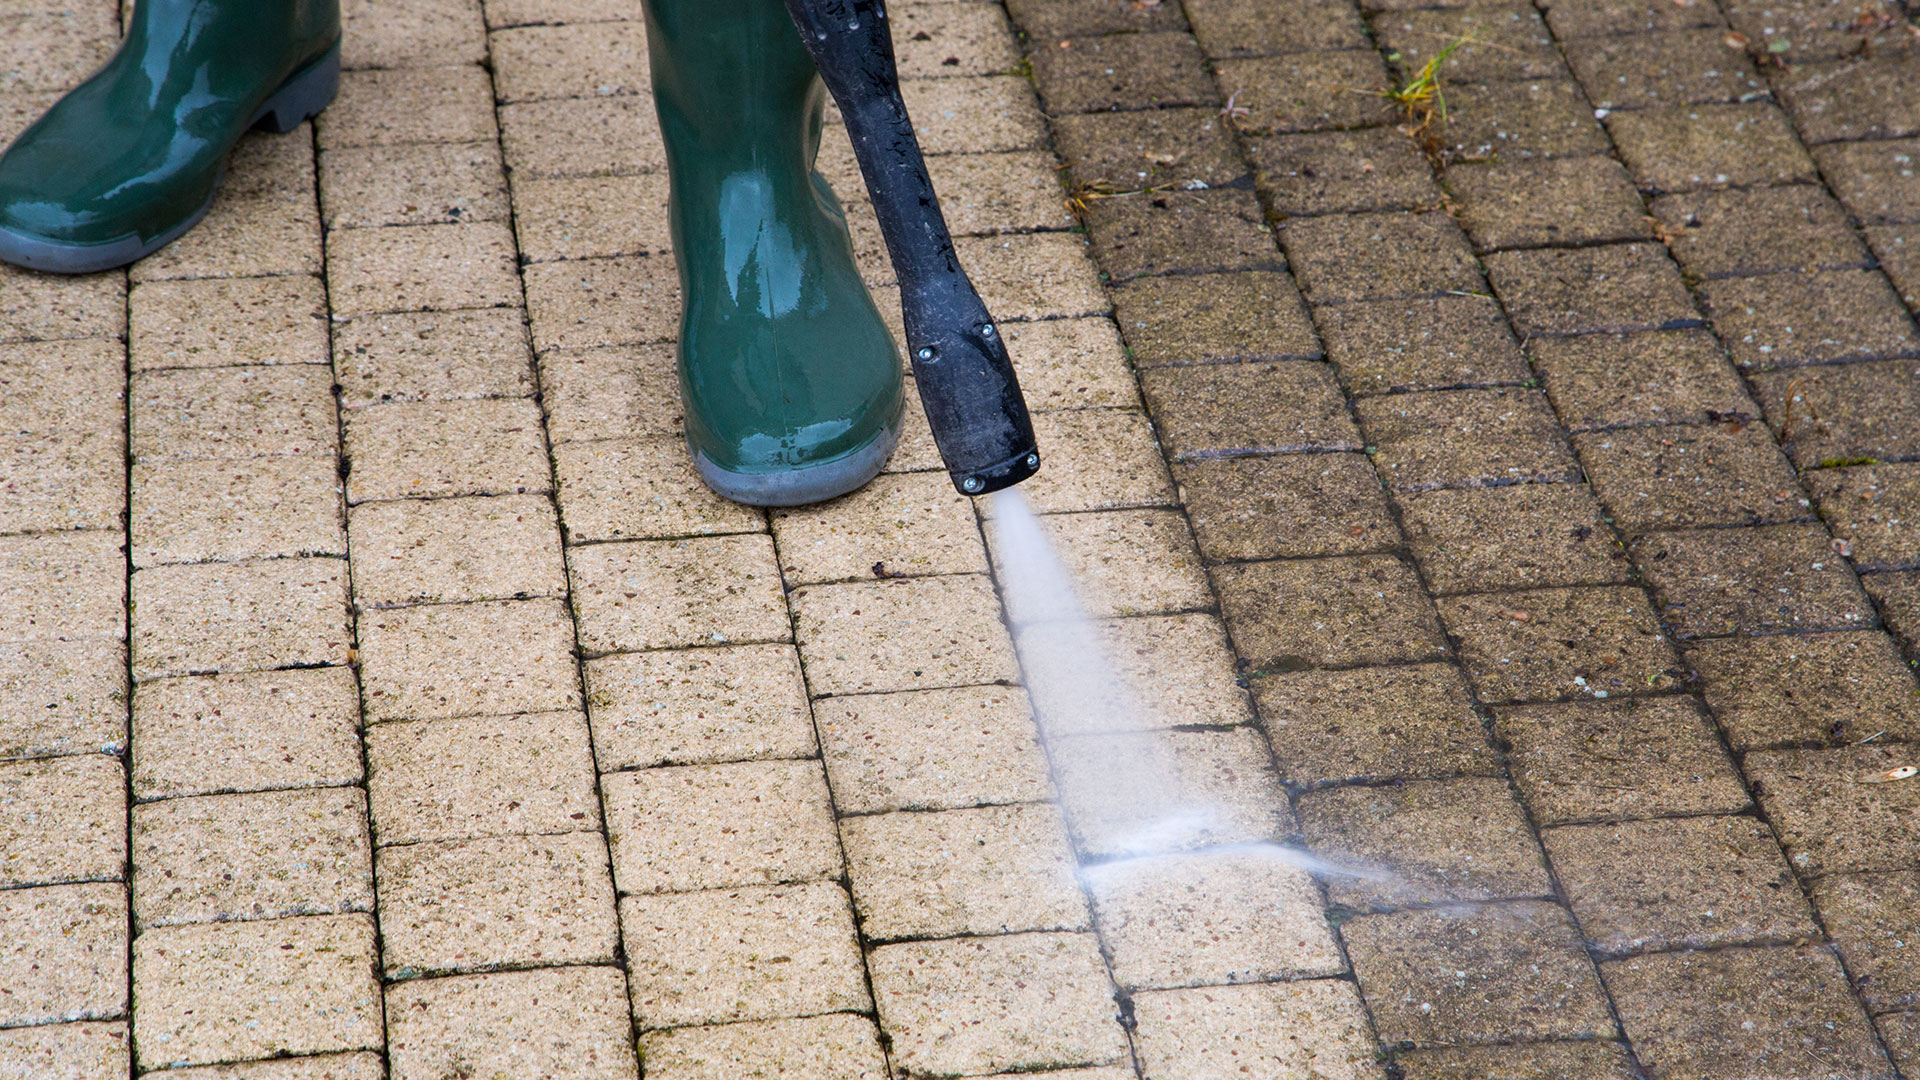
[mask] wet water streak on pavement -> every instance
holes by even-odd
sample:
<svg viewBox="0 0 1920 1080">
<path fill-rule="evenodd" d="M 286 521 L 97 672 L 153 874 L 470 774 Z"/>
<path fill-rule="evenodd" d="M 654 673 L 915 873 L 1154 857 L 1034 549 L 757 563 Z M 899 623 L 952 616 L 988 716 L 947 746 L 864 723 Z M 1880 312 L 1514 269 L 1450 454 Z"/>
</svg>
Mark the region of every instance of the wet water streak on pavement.
<svg viewBox="0 0 1920 1080">
<path fill-rule="evenodd" d="M 1614 0 L 1464 7 L 1238 0 L 900 3 L 892 10 L 908 92 L 967 263 L 1008 334 L 1049 464 L 1026 489 L 1149 709 L 1137 733 L 1037 727 L 1017 661 L 1049 632 L 1002 609 L 990 508 L 954 495 L 918 417 L 888 474 L 829 507 L 761 514 L 709 496 L 684 459 L 672 362 L 678 300 L 640 14 L 633 0 L 406 0 L 351 4 L 341 98 L 311 126 L 244 142 L 216 208 L 190 236 L 126 271 L 71 280 L 0 271 L 0 1003 L 0 1075 L 274 1078 L 605 1077 L 908 1076 L 1566 1078 L 1920 1077 L 1920 781 L 1870 782 L 1920 754 L 1920 331 L 1917 54 L 1904 25 L 1813 0 Z M 1099 738 L 1153 742 L 1231 840 L 1300 842 L 1321 858 L 1392 864 L 1397 878 L 1318 881 L 1272 861 L 1169 858 L 1164 876 L 1079 875 L 1138 810 L 1102 800 Z M 116 8 L 21 2 L 0 38 L 0 138 L 9 138 L 113 48 Z M 846 141 L 832 128 L 823 154 L 883 311 L 898 306 Z M 1463 36 L 1441 67 L 1448 118 L 1418 133 L 1378 96 Z"/>
</svg>

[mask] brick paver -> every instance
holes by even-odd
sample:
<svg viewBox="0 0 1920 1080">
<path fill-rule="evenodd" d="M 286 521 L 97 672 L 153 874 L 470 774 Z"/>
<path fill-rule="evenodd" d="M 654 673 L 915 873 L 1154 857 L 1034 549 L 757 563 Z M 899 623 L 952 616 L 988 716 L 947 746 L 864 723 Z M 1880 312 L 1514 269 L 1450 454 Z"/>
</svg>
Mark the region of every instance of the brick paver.
<svg viewBox="0 0 1920 1080">
<path fill-rule="evenodd" d="M 1920 330 L 1915 36 L 1894 6 L 1716 0 L 1457 4 L 1374 0 L 901 0 L 893 13 L 906 87 L 965 260 L 1006 331 L 1049 463 L 1025 490 L 1144 708 L 1111 729 L 1021 668 L 1081 640 L 1001 588 L 1006 556 L 992 506 L 952 494 L 918 413 L 885 476 L 834 505 L 766 513 L 713 498 L 685 462 L 672 364 L 677 289 L 639 9 L 606 0 L 409 0 L 351 5 L 341 97 L 309 127 L 244 140 L 218 204 L 194 233 L 128 270 L 73 279 L 0 272 L 0 1076 L 344 1077 L 952 1077 L 1726 1078 L 1919 1077 L 1920 779 L 1876 781 L 1920 756 Z M 11 134 L 111 49 L 112 4 L 14 15 L 0 50 L 0 134 Z M 821 165 L 847 204 L 864 271 L 891 323 L 898 299 L 844 138 L 830 122 Z M 1220 809 L 1204 827 L 1140 862 L 1112 862 L 1168 809 L 1133 774 Z M 1448 113 L 1423 127 L 1378 96 L 1459 39 L 1442 70 Z M 1392 873 L 1323 879 L 1235 844 L 1257 840 Z"/>
</svg>

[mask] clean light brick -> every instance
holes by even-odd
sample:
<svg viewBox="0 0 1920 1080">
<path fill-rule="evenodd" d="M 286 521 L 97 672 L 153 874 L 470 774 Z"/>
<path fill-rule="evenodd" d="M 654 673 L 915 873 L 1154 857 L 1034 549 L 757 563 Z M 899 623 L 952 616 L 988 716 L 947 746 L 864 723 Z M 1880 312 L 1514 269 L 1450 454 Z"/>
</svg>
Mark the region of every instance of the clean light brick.
<svg viewBox="0 0 1920 1080">
<path fill-rule="evenodd" d="M 363 688 L 369 721 L 535 711 L 579 707 L 578 683 L 572 660 L 573 625 L 561 600 L 537 599 L 394 609 L 363 614 L 358 622 Z"/>
<path fill-rule="evenodd" d="M 711 1023 L 771 1019 L 844 1011 L 867 1011 L 871 1007 L 847 896 L 836 883 L 822 883 L 629 897 L 621 902 L 622 937 L 628 954 L 633 1017 L 641 1030 Z"/>
<path fill-rule="evenodd" d="M 132 968 L 134 984 L 140 988 L 140 1020 L 135 1033 L 136 1054 L 142 1063 L 163 1067 L 382 1047 L 381 990 L 376 978 L 373 917 L 364 913 L 271 920 L 155 928 L 134 939 Z"/>
<path fill-rule="evenodd" d="M 117 879 L 123 876 L 127 853 L 124 774 L 121 762 L 102 753 L 0 764 L 0 850 L 6 853 L 0 864 L 0 887 Z"/>
<path fill-rule="evenodd" d="M 376 839 L 382 844 L 500 835 L 594 830 L 600 824 L 586 724 L 577 712 L 554 712 L 505 717 L 474 717 L 377 725 L 367 733 L 368 787 Z"/>
<path fill-rule="evenodd" d="M 1012 649 L 990 581 L 980 574 L 806 587 L 792 593 L 799 645 L 810 688 L 815 694 L 889 691 L 1014 681 L 1019 677 Z"/>
<path fill-rule="evenodd" d="M 812 718 L 797 654 L 791 645 L 765 644 L 619 654 L 591 660 L 584 667 L 597 761 L 602 770 L 747 759 L 808 757 L 817 755 Z"/>
<path fill-rule="evenodd" d="M 844 813 L 907 809 L 946 809 L 1047 799 L 1052 791 L 1025 695 L 1016 688 L 990 686 L 892 694 L 854 695 L 817 701 L 815 711 L 824 758 L 838 808 Z"/>
<path fill-rule="evenodd" d="M 881 1024 L 892 1036 L 895 1067 L 914 1074 L 955 1075 L 1117 1062 L 1126 1056 L 1127 1044 L 1115 1014 L 1112 990 L 1094 938 L 1084 934 L 1032 934 L 895 944 L 876 949 L 869 958 Z"/>
<path fill-rule="evenodd" d="M 352 671 L 342 667 L 150 680 L 139 685 L 134 696 L 131 725 L 141 751 L 131 764 L 135 798 L 150 799 L 240 791 L 349 785 L 362 778 L 358 690 Z"/>
<path fill-rule="evenodd" d="M 136 571 L 132 578 L 131 669 L 136 680 L 175 675 L 256 670 L 347 663 L 350 640 L 347 561 L 335 558 L 300 558 L 217 564 L 162 566 Z"/>
<path fill-rule="evenodd" d="M 400 845 L 381 849 L 376 861 L 385 972 L 392 979 L 520 965 L 611 963 L 617 942 L 614 893 L 603 839 L 594 832 L 545 836 L 497 837 Z"/>
<path fill-rule="evenodd" d="M 842 867 L 825 775 L 815 761 L 778 761 L 656 768 L 604 776 L 601 782 L 615 872 L 622 892 L 687 891 L 745 885 L 768 885 L 837 877 Z"/>
<path fill-rule="evenodd" d="M 125 888 L 116 882 L 0 890 L 0 985 L 7 989 L 0 1001 L 0 1023 L 12 1025 L 125 1017 L 128 1006 L 127 968 L 128 926 Z M 13 1061 L 0 1043 L 0 1062 Z"/>
<path fill-rule="evenodd" d="M 1076 865 L 1059 810 L 1044 803 L 923 813 L 896 813 L 845 818 L 840 828 L 847 851 L 850 879 L 864 934 L 871 940 L 944 937 L 965 934 L 996 934 L 1040 930 L 1083 930 L 1089 927 L 1087 908 L 1075 877 Z"/>
<path fill-rule="evenodd" d="M 373 910 L 374 896 L 364 793 L 355 787 L 221 795 L 164 800 L 135 806 L 132 821 L 134 914 L 140 929 L 184 923 L 233 921 Z"/>
<path fill-rule="evenodd" d="M 388 990 L 388 1052 L 393 1080 L 433 1080 L 453 1076 L 535 1076 L 557 1080 L 636 1080 L 638 1074 L 619 970 L 612 967 L 567 967 L 542 970 L 492 973 L 405 982 Z"/>
</svg>

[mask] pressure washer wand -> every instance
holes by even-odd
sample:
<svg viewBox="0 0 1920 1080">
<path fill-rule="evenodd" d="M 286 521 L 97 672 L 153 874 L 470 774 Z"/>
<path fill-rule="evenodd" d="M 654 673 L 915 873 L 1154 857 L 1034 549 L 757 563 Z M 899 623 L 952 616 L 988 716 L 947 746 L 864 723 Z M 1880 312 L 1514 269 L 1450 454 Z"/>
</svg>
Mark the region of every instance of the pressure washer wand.
<svg viewBox="0 0 1920 1080">
<path fill-rule="evenodd" d="M 898 279 L 911 365 L 936 444 L 958 491 L 975 496 L 1017 484 L 1038 470 L 1039 459 L 1029 413 L 999 331 L 959 262 L 900 91 L 884 0 L 784 0 L 842 114 Z"/>
</svg>

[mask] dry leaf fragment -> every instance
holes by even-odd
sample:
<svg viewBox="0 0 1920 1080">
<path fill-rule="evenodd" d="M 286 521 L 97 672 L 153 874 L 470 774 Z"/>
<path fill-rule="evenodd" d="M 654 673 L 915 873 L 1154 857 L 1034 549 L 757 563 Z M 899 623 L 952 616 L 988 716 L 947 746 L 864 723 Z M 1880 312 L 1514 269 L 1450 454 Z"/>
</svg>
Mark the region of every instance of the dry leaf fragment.
<svg viewBox="0 0 1920 1080">
<path fill-rule="evenodd" d="M 1870 774 L 1862 778 L 1861 782 L 1868 783 L 1884 783 L 1908 779 L 1920 774 L 1920 766 L 1906 765 Z"/>
<path fill-rule="evenodd" d="M 1736 31 L 1729 31 L 1723 38 L 1723 42 L 1727 47 L 1744 50 L 1750 45 L 1750 39 L 1743 34 Z"/>
<path fill-rule="evenodd" d="M 1503 610 L 1501 614 L 1513 621 L 1523 623 L 1529 622 L 1531 618 L 1530 613 L 1524 610 L 1515 609 L 1513 610 Z"/>
</svg>

